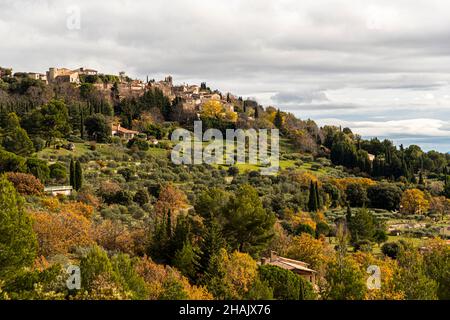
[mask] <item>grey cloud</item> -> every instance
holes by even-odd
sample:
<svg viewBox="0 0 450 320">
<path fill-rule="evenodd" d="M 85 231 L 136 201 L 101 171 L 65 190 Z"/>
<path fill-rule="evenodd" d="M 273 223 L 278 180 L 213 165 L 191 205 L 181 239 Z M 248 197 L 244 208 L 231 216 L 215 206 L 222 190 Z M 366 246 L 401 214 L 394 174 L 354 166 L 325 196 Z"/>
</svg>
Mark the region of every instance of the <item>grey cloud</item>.
<svg viewBox="0 0 450 320">
<path fill-rule="evenodd" d="M 291 111 L 337 111 L 354 110 L 359 108 L 359 106 L 354 104 L 346 104 L 326 103 L 320 104 L 308 103 L 310 104 L 290 105 L 282 105 L 284 110 Z"/>
<path fill-rule="evenodd" d="M 326 112 L 344 118 L 361 119 L 378 116 L 395 117 L 413 115 L 419 118 L 427 114 L 444 119 L 449 115 L 450 102 L 441 97 L 450 89 L 450 45 L 448 41 L 450 31 L 450 4 L 444 0 L 358 1 L 333 0 L 300 1 L 290 0 L 203 1 L 197 0 L 148 1 L 140 0 L 80 1 L 64 0 L 2 0 L 0 4 L 0 65 L 12 67 L 17 71 L 44 71 L 50 66 L 74 68 L 85 65 L 111 74 L 124 70 L 132 77 L 160 78 L 171 73 L 176 81 L 198 83 L 205 80 L 211 87 L 245 96 L 251 95 L 268 104 L 275 102 L 287 110 L 300 110 L 302 116 L 325 117 Z M 81 30 L 66 29 L 67 7 L 77 4 L 81 10 Z M 424 92 L 433 92 L 441 100 L 430 102 L 415 101 Z M 399 96 L 404 99 L 402 103 L 411 109 L 407 112 L 393 102 Z M 359 98 L 367 98 L 367 102 L 360 102 Z"/>
<path fill-rule="evenodd" d="M 276 103 L 281 104 L 296 104 L 311 103 L 314 101 L 328 101 L 327 95 L 323 92 L 317 91 L 312 91 L 308 92 L 278 92 L 270 98 Z"/>
</svg>

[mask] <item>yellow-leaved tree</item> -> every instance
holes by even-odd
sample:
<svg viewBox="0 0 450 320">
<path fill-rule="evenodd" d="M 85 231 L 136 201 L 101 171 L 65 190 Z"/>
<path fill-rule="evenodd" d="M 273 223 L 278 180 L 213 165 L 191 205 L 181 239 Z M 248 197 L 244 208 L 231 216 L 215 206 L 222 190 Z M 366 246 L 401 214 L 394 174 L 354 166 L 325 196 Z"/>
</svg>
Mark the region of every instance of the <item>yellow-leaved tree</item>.
<svg viewBox="0 0 450 320">
<path fill-rule="evenodd" d="M 216 299 L 247 299 L 249 293 L 258 279 L 258 269 L 256 261 L 252 259 L 250 255 L 236 251 L 230 254 L 225 249 L 221 249 L 221 251 L 213 257 L 205 277 L 205 281 L 208 289 L 213 294 Z"/>
<path fill-rule="evenodd" d="M 202 109 L 201 114 L 204 117 L 217 118 L 223 112 L 224 108 L 221 102 L 217 100 L 209 100 L 202 105 Z"/>
<path fill-rule="evenodd" d="M 420 215 L 426 213 L 429 207 L 429 202 L 424 192 L 418 189 L 409 189 L 403 192 L 401 200 L 400 207 L 400 213 L 407 215 Z"/>
<path fill-rule="evenodd" d="M 394 279 L 394 275 L 398 267 L 396 261 L 388 257 L 380 258 L 375 257 L 372 253 L 368 253 L 359 251 L 353 254 L 353 258 L 358 264 L 363 273 L 367 273 L 366 280 L 370 282 L 369 276 L 371 275 L 367 271 L 370 266 L 375 266 L 379 268 L 380 272 L 379 274 L 380 278 L 380 287 L 367 290 L 365 299 L 370 300 L 404 300 L 404 293 L 395 286 Z"/>
<path fill-rule="evenodd" d="M 202 286 L 191 285 L 186 277 L 185 277 L 177 270 L 168 266 L 166 266 L 154 263 L 151 259 L 145 256 L 139 260 L 135 267 L 136 271 L 144 280 L 148 291 L 148 295 L 147 299 L 154 300 L 179 300 L 183 299 L 194 300 L 212 300 L 212 295 Z"/>
<path fill-rule="evenodd" d="M 223 104 L 220 101 L 216 100 L 210 100 L 206 102 L 202 105 L 202 107 L 201 116 L 205 118 L 213 118 L 220 119 L 232 122 L 236 122 L 238 118 L 238 117 L 237 113 L 230 110 L 227 110 Z"/>
<path fill-rule="evenodd" d="M 302 261 L 310 264 L 310 267 L 317 270 L 318 270 L 320 274 L 324 267 L 330 260 L 333 255 L 333 249 L 324 240 L 320 239 L 316 239 L 307 233 L 302 233 L 298 236 L 293 237 L 292 241 L 287 252 L 287 256 L 290 258 Z"/>
</svg>

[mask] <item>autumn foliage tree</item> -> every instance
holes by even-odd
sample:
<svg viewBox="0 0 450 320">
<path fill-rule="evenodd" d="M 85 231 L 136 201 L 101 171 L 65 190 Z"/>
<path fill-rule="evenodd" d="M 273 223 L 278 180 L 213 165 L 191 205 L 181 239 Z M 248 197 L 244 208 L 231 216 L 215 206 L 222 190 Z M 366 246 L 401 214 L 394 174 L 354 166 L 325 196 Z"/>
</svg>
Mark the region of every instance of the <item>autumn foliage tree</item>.
<svg viewBox="0 0 450 320">
<path fill-rule="evenodd" d="M 44 190 L 44 185 L 33 175 L 24 173 L 14 172 L 7 172 L 6 177 L 14 186 L 19 193 L 23 195 L 41 195 Z"/>
<path fill-rule="evenodd" d="M 298 236 L 293 237 L 287 251 L 287 256 L 290 258 L 302 261 L 310 264 L 311 268 L 318 270 L 322 269 L 325 265 L 329 261 L 332 254 L 332 249 L 324 240 L 320 239 L 316 239 L 308 233 L 303 233 Z"/>
<path fill-rule="evenodd" d="M 400 208 L 400 212 L 406 215 L 420 215 L 426 213 L 429 207 L 429 201 L 426 197 L 425 193 L 418 189 L 407 189 L 403 194 L 401 199 Z"/>
<path fill-rule="evenodd" d="M 443 221 L 445 217 L 445 216 L 450 214 L 450 200 L 443 196 L 439 196 L 441 197 L 433 197 L 430 201 L 430 212 L 434 214 L 439 216 Z"/>
<path fill-rule="evenodd" d="M 76 205 L 72 204 L 66 205 L 57 204 L 46 210 L 32 211 L 31 214 L 33 221 L 33 228 L 37 236 L 39 247 L 39 253 L 44 256 L 48 256 L 58 254 L 66 254 L 72 249 L 77 246 L 87 246 L 92 243 L 91 230 L 91 221 L 85 216 L 89 216 L 89 210 L 84 204 Z"/>
<path fill-rule="evenodd" d="M 394 281 L 394 276 L 398 269 L 398 265 L 396 261 L 386 257 L 382 258 L 375 256 L 371 253 L 363 252 L 360 251 L 353 254 L 352 258 L 359 265 L 361 272 L 366 273 L 369 266 L 378 266 L 380 269 L 380 288 L 375 290 L 368 290 L 364 299 L 373 300 L 400 300 L 404 299 L 404 293 L 397 288 Z"/>
<path fill-rule="evenodd" d="M 325 299 L 332 300 L 363 300 L 367 291 L 366 281 L 365 280 L 366 276 L 365 272 L 360 269 L 356 261 L 350 256 L 347 255 L 340 258 L 335 259 L 327 265 L 325 277 L 326 284 L 322 294 Z"/>
<path fill-rule="evenodd" d="M 108 220 L 104 220 L 97 224 L 93 228 L 93 236 L 95 241 L 102 247 L 109 251 L 115 252 L 119 252 L 132 253 L 134 248 L 134 243 L 132 233 L 129 228 L 124 224 L 119 221 Z"/>
<path fill-rule="evenodd" d="M 224 105 L 219 101 L 217 100 L 211 100 L 206 102 L 205 102 L 202 107 L 201 117 L 204 118 L 212 118 L 224 120 L 232 122 L 236 122 L 237 118 L 237 113 L 225 109 Z"/>
<path fill-rule="evenodd" d="M 213 258 L 205 275 L 204 280 L 209 291 L 218 299 L 245 299 L 258 277 L 258 271 L 256 262 L 247 254 L 236 251 L 230 254 L 225 249 L 221 249 Z"/>
<path fill-rule="evenodd" d="M 187 279 L 180 274 L 177 270 L 170 267 L 157 264 L 146 256 L 145 256 L 137 262 L 135 267 L 136 271 L 144 280 L 148 289 L 148 295 L 147 299 L 154 300 L 160 299 L 169 300 L 183 299 L 196 300 L 212 300 L 212 296 L 205 287 L 191 285 Z"/>
<path fill-rule="evenodd" d="M 409 244 L 403 244 L 400 248 L 397 260 L 399 267 L 394 275 L 394 281 L 396 289 L 402 292 L 406 300 L 433 300 L 437 299 L 437 295 L 438 283 L 427 274 L 426 265 L 425 266 L 424 256 L 420 253 L 418 249 Z"/>
<path fill-rule="evenodd" d="M 185 193 L 172 184 L 168 184 L 163 186 L 159 194 L 158 200 L 155 204 L 155 213 L 160 217 L 166 213 L 170 210 L 175 218 L 177 214 L 178 214 L 180 210 L 187 207 L 187 198 Z"/>
<path fill-rule="evenodd" d="M 437 238 L 429 241 L 426 245 L 427 250 L 424 255 L 424 262 L 425 272 L 428 277 L 436 281 L 437 285 L 437 295 L 439 299 L 444 300 L 450 300 L 450 248 L 446 242 L 441 239 Z"/>
</svg>

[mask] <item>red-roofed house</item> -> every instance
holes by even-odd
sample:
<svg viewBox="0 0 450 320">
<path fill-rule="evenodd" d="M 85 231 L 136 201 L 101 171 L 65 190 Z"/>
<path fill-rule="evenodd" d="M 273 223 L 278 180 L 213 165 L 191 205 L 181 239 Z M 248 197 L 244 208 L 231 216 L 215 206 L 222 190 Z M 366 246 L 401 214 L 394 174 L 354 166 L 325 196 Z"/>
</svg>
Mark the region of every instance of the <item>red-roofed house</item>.
<svg viewBox="0 0 450 320">
<path fill-rule="evenodd" d="M 112 131 L 111 132 L 112 136 L 118 136 L 121 138 L 129 140 L 134 138 L 135 134 L 136 135 L 140 133 L 137 131 L 127 129 L 123 127 L 122 128 L 120 124 L 114 125 L 113 123 L 112 127 Z"/>
<path fill-rule="evenodd" d="M 309 268 L 309 264 L 301 261 L 291 259 L 278 256 L 277 253 L 272 251 L 270 257 L 271 258 L 263 258 L 260 263 L 263 265 L 269 264 L 267 265 L 273 265 L 279 267 L 283 269 L 289 270 L 299 275 L 314 285 L 316 284 L 316 276 L 317 272 Z"/>
</svg>

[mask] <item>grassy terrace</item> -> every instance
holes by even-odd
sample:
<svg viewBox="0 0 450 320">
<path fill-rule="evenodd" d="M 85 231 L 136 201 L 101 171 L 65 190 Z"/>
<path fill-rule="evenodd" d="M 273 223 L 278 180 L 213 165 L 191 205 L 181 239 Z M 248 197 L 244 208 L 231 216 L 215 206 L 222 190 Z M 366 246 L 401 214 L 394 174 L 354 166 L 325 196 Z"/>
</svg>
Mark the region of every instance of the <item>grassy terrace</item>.
<svg viewBox="0 0 450 320">
<path fill-rule="evenodd" d="M 343 173 L 339 170 L 331 166 L 323 165 L 314 161 L 300 161 L 300 164 L 297 160 L 289 159 L 285 159 L 284 156 L 295 153 L 294 147 L 284 138 L 280 138 L 280 159 L 279 163 L 281 171 L 290 168 L 307 171 L 311 172 L 318 176 L 341 174 Z M 48 160 L 52 162 L 65 157 L 73 157 L 77 158 L 92 152 L 90 143 L 85 142 L 83 143 L 74 143 L 75 149 L 72 151 L 62 148 L 57 149 L 53 146 L 36 153 L 39 158 Z M 125 154 L 125 149 L 121 146 L 110 144 L 103 144 L 97 143 L 95 146 L 95 152 L 99 153 L 104 159 L 113 158 Z M 242 174 L 250 171 L 257 171 L 261 169 L 260 164 L 238 163 L 235 165 Z M 170 156 L 170 150 L 159 148 L 151 148 L 147 151 L 148 155 L 158 158 L 164 158 Z M 222 165 L 215 165 L 215 167 L 222 167 L 226 169 L 230 166 L 225 164 Z M 170 140 L 161 140 L 160 143 L 171 144 Z M 209 142 L 204 142 L 203 147 L 207 146 Z M 67 144 L 67 141 L 62 141 L 61 144 Z M 227 158 L 225 154 L 224 161 Z"/>
</svg>

